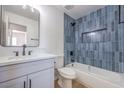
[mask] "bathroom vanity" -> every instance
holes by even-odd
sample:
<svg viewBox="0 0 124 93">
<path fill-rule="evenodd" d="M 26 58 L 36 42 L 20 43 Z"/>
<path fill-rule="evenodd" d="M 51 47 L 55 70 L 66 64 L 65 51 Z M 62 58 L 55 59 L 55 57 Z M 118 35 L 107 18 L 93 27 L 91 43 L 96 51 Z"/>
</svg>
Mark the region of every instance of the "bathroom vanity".
<svg viewBox="0 0 124 93">
<path fill-rule="evenodd" d="M 19 58 L 9 58 L 9 60 L 8 61 L 4 59 L 2 60 L 1 58 L 0 63 L 0 88 L 53 88 L 54 86 L 54 57 L 56 56 L 46 55 L 45 56 L 33 57 L 27 58 L 29 57 Z"/>
<path fill-rule="evenodd" d="M 47 55 L 41 54 L 32 56 L 32 50 L 27 51 L 26 48 L 27 47 L 37 47 L 39 46 L 40 36 L 40 14 L 39 10 L 31 6 L 27 5 L 1 5 L 0 8 L 0 45 L 4 47 L 20 47 L 24 46 L 20 54 L 19 50 L 14 51 L 12 52 L 16 54 L 15 57 L 0 57 L 0 88 L 50 88 L 54 87 L 54 60 L 55 56 L 51 55 Z"/>
</svg>

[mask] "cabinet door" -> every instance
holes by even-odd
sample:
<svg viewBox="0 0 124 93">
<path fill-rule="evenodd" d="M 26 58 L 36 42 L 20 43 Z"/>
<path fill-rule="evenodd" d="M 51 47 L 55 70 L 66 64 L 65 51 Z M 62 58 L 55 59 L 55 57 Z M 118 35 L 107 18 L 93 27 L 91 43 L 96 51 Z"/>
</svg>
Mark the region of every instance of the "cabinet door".
<svg viewBox="0 0 124 93">
<path fill-rule="evenodd" d="M 1 83 L 0 84 L 0 88 L 26 88 L 27 84 L 26 86 L 27 77 L 25 77 L 27 76 L 23 77 L 11 80 Z"/>
<path fill-rule="evenodd" d="M 31 88 L 53 88 L 54 86 L 54 68 L 52 68 L 38 72 L 35 73 L 28 76 L 28 87 Z"/>
</svg>

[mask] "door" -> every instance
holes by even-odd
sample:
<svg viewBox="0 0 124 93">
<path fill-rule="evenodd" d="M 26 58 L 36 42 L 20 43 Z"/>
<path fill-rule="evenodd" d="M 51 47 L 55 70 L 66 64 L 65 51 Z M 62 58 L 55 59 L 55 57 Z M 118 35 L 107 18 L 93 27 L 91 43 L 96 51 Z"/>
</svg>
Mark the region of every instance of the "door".
<svg viewBox="0 0 124 93">
<path fill-rule="evenodd" d="M 1 83 L 0 84 L 0 88 L 26 88 L 27 84 L 26 86 L 27 77 L 25 76 L 26 77 L 22 77 L 15 79 L 11 80 Z"/>
<path fill-rule="evenodd" d="M 29 75 L 28 76 L 28 87 L 31 88 L 53 88 L 54 86 L 54 68 L 51 68 L 46 70 L 40 71 L 39 72 Z"/>
</svg>

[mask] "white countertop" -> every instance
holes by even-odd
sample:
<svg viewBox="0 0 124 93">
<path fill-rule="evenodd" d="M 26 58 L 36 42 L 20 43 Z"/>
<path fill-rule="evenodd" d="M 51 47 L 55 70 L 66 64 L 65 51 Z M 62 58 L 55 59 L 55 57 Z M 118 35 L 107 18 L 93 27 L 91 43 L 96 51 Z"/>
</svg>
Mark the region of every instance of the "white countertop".
<svg viewBox="0 0 124 93">
<path fill-rule="evenodd" d="M 24 56 L 14 57 L 11 56 L 7 57 L 0 57 L 0 66 L 3 66 L 15 64 L 28 62 L 40 60 L 47 59 L 55 58 L 59 56 L 56 55 L 48 54 L 39 54 L 35 55 Z"/>
</svg>

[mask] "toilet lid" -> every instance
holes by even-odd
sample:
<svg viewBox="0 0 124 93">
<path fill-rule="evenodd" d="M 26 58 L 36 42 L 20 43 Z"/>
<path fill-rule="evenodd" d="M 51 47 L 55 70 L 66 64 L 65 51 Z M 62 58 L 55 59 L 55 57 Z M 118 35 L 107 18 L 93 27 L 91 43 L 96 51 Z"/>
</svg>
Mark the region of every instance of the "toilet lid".
<svg viewBox="0 0 124 93">
<path fill-rule="evenodd" d="M 72 76 L 76 74 L 76 73 L 73 69 L 65 67 L 60 69 L 59 68 L 59 72 L 63 74 Z"/>
</svg>

